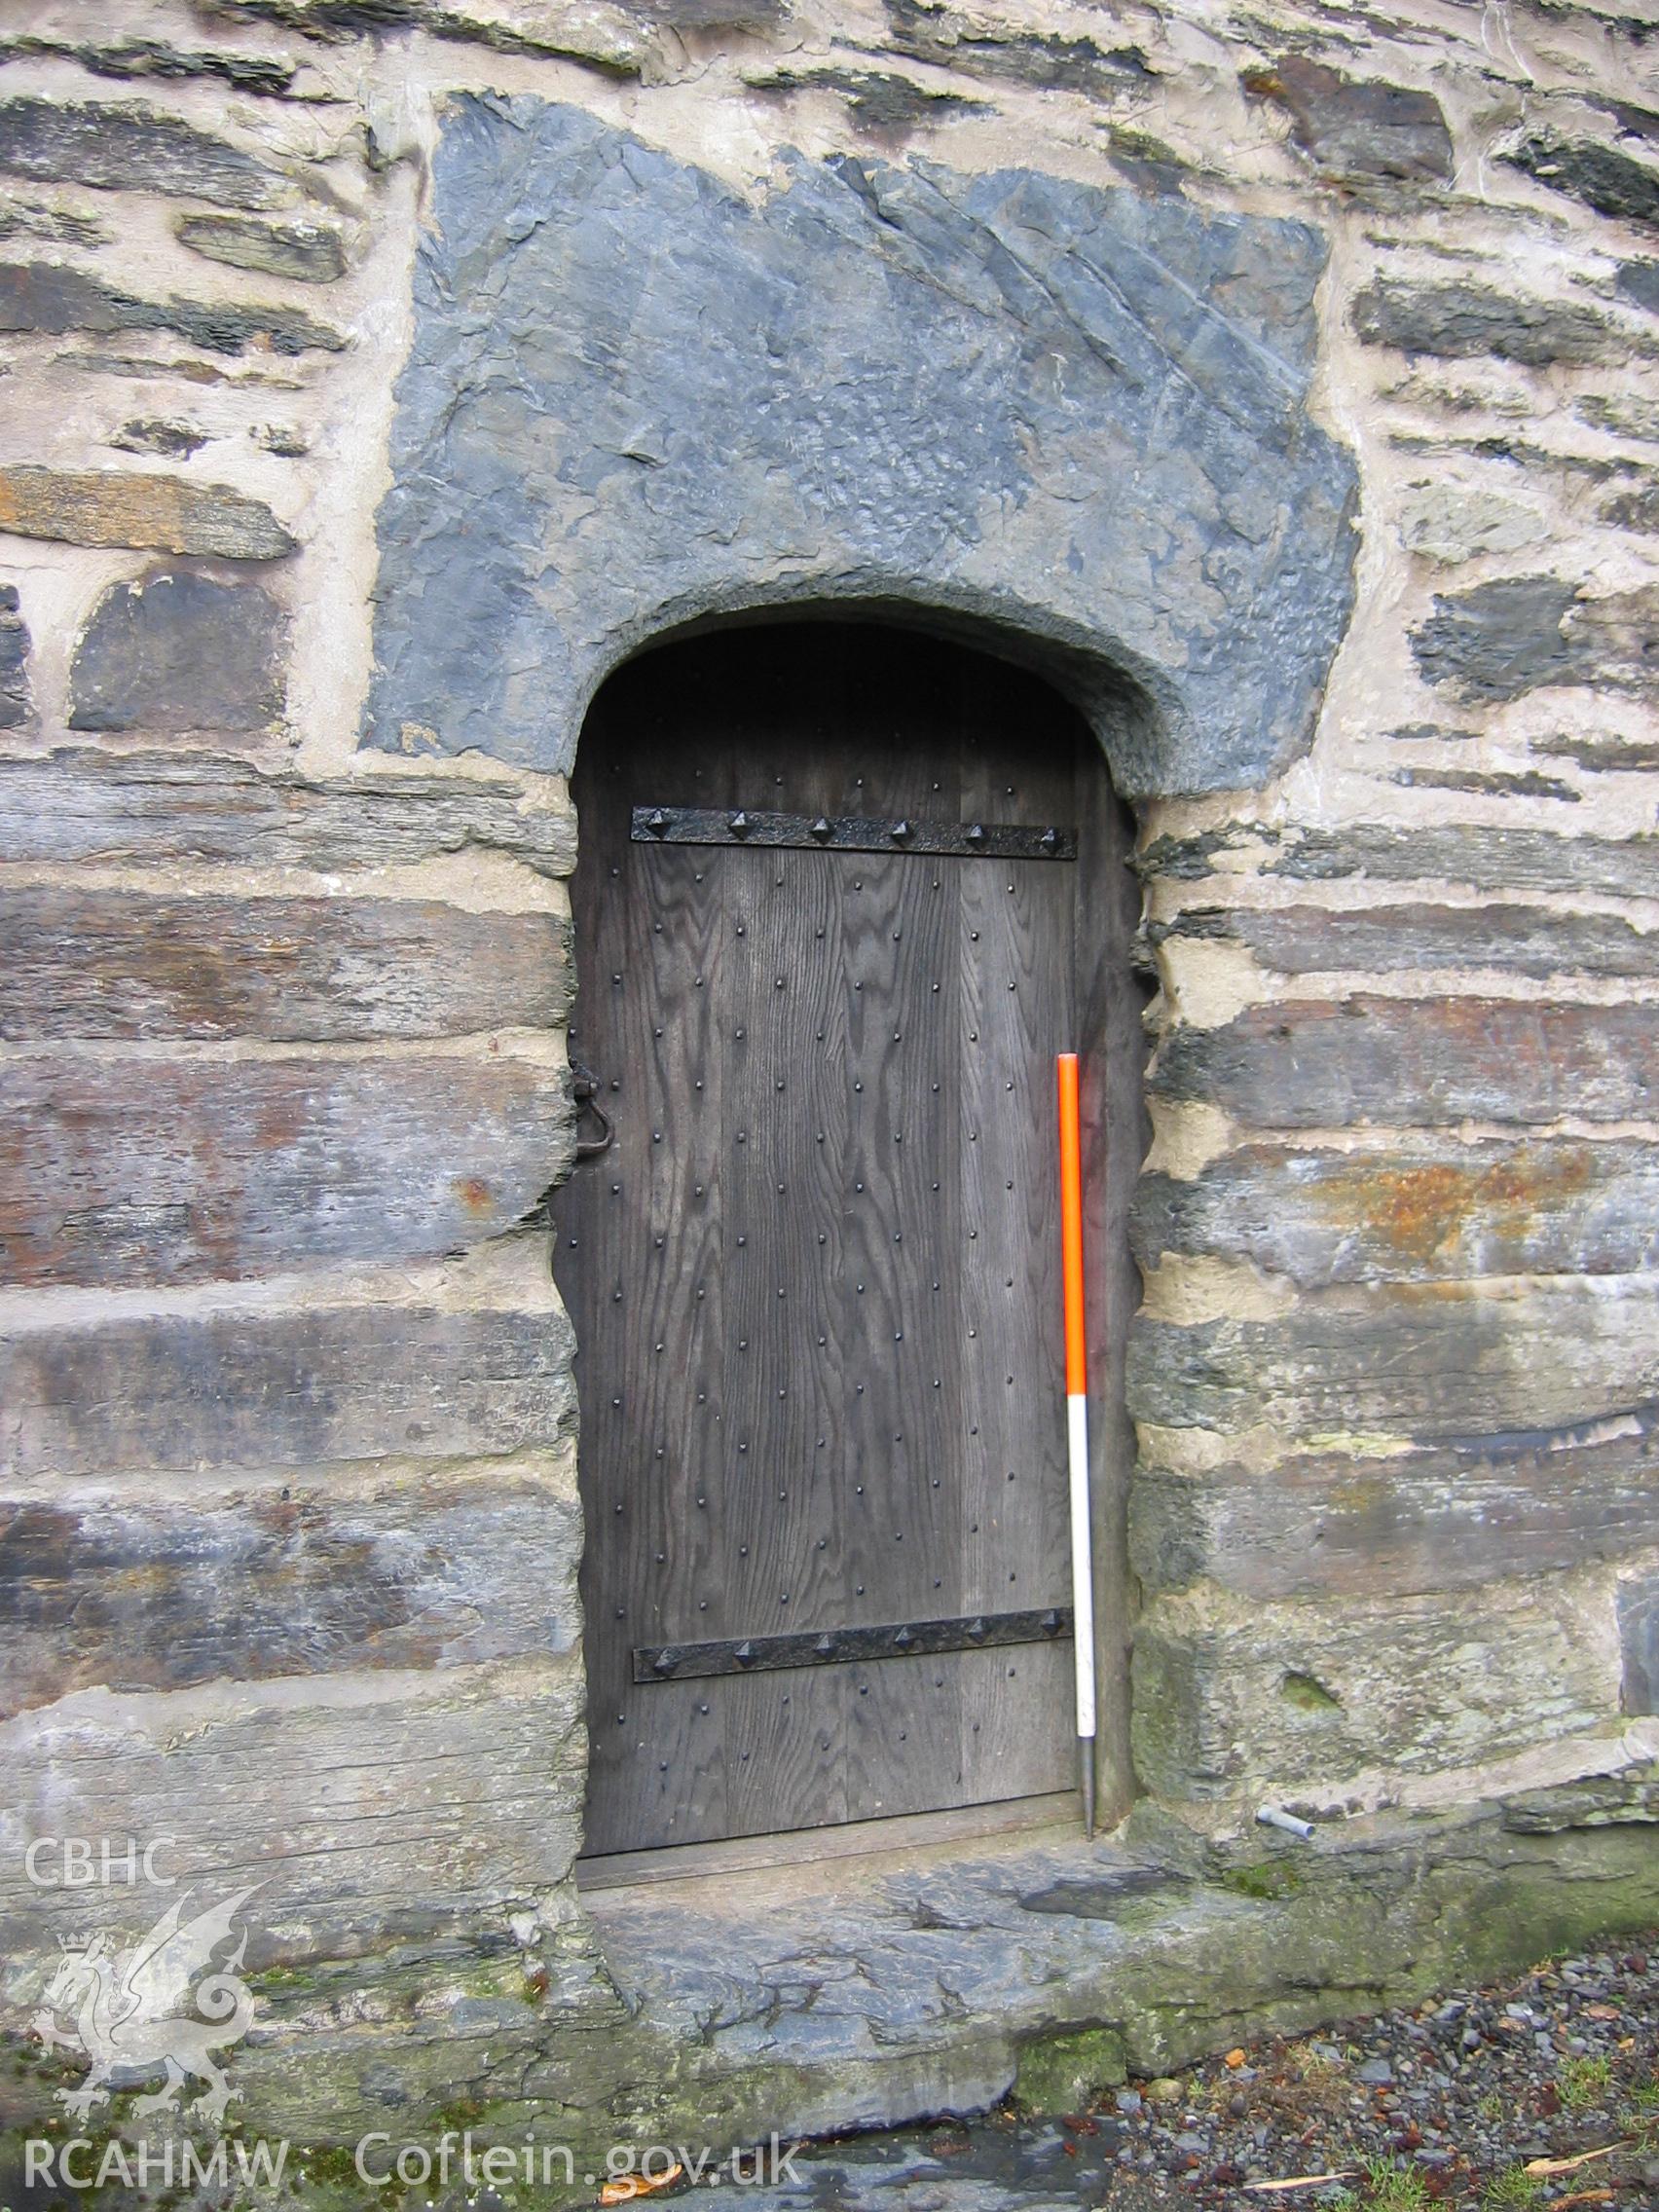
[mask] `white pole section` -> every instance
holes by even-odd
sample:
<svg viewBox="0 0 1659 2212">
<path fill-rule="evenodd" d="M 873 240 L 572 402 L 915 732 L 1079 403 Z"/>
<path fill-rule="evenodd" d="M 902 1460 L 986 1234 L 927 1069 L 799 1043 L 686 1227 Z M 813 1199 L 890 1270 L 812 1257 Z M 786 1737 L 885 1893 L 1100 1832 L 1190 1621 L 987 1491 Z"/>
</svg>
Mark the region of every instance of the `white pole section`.
<svg viewBox="0 0 1659 2212">
<path fill-rule="evenodd" d="M 1094 1747 L 1096 1723 L 1090 1511 L 1082 1220 L 1079 1064 L 1076 1052 L 1057 1056 L 1065 1366 L 1070 1489 L 1076 1718 L 1086 1835 L 1092 1837 L 1095 1806 Z"/>
</svg>

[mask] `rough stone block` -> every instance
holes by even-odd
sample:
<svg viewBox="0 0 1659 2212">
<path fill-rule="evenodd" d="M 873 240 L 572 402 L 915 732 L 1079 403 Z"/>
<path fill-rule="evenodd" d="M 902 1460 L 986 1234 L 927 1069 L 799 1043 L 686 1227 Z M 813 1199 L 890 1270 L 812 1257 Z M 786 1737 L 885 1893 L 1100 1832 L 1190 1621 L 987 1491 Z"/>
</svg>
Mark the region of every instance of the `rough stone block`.
<svg viewBox="0 0 1659 2212">
<path fill-rule="evenodd" d="M 1654 688 L 1654 649 L 1659 637 L 1659 592 L 1649 586 L 1597 600 L 1579 601 L 1575 585 L 1552 575 L 1493 580 L 1457 595 L 1436 597 L 1434 614 L 1411 633 L 1412 650 L 1425 682 L 1446 686 L 1453 697 L 1483 704 L 1510 700 L 1541 686 L 1595 685 L 1647 694 Z"/>
<path fill-rule="evenodd" d="M 1573 1440 L 1571 1433 L 1546 1440 L 1503 1439 L 1369 1457 L 1331 1453 L 1302 1455 L 1259 1470 L 1240 1465 L 1190 1474 L 1142 1466 L 1130 1490 L 1130 1541 L 1135 1571 L 1151 1590 L 1180 1590 L 1204 1577 L 1246 1598 L 1373 1597 L 1472 1588 L 1504 1579 L 1620 1560 L 1659 1543 L 1659 1408 L 1647 1405 Z"/>
<path fill-rule="evenodd" d="M 317 221 L 276 222 L 242 213 L 180 215 L 173 227 L 182 243 L 206 258 L 233 267 L 313 283 L 332 281 L 344 274 L 347 265 L 343 238 L 336 227 Z"/>
<path fill-rule="evenodd" d="M 93 75 L 121 81 L 156 80 L 166 83 L 218 81 L 240 92 L 280 98 L 289 92 L 297 73 L 295 64 L 276 55 L 236 53 L 218 49 L 183 48 L 163 39 L 132 37 L 73 42 L 31 34 L 0 41 L 0 60 L 49 55 L 71 59 Z"/>
<path fill-rule="evenodd" d="M 1151 1082 L 1159 1093 L 1177 1100 L 1200 1100 L 1257 1126 L 1341 1129 L 1358 1124 L 1394 1126 L 1444 1125 L 1470 1119 L 1517 1125 L 1552 1122 L 1569 1114 L 1593 1122 L 1650 1117 L 1659 1099 L 1659 1008 L 1642 1004 L 1589 1007 L 1539 1000 L 1456 998 L 1412 1001 L 1359 995 L 1339 1002 L 1297 1002 L 1252 1007 L 1220 1028 L 1176 1027 L 1161 1043 Z"/>
<path fill-rule="evenodd" d="M 0 466 L 0 531 L 82 545 L 134 547 L 245 560 L 270 560 L 293 551 L 296 541 L 263 502 L 220 485 L 203 485 L 162 474 L 116 471 L 66 471 L 29 464 Z"/>
<path fill-rule="evenodd" d="M 320 898 L 154 897 L 136 892 L 25 887 L 0 890 L 0 922 L 9 956 L 0 977 L 0 1037 L 12 1042 L 76 1038 L 223 1041 L 245 1036 L 292 1043 L 437 1038 L 501 1029 L 551 1030 L 563 1023 L 570 1007 L 569 925 L 548 913 L 476 912 L 436 901 Z"/>
<path fill-rule="evenodd" d="M 1311 1288 L 1327 1283 L 1522 1274 L 1637 1273 L 1659 1265 L 1659 1141 L 1553 1139 L 1518 1143 L 1413 1136 L 1394 1138 L 1385 1152 L 1320 1150 L 1255 1143 L 1225 1154 L 1191 1182 L 1160 1174 L 1142 1176 L 1134 1200 L 1131 1242 L 1142 1266 L 1154 1266 L 1167 1252 L 1235 1258 Z"/>
<path fill-rule="evenodd" d="M 281 608 L 257 584 L 224 582 L 199 573 L 161 571 L 111 586 L 96 604 L 73 652 L 68 723 L 74 729 L 117 732 L 258 731 L 270 728 L 283 714 L 287 619 Z"/>
<path fill-rule="evenodd" d="M 1623 1671 L 1623 1711 L 1634 1715 L 1659 1714 L 1659 1574 L 1649 1572 L 1620 1582 L 1617 1603 Z"/>
<path fill-rule="evenodd" d="M 106 751 L 67 746 L 43 756 L 0 759 L 0 860 L 59 862 L 199 861 L 336 870 L 410 865 L 439 854 L 478 852 L 508 856 L 544 876 L 566 877 L 574 866 L 574 821 L 570 808 L 503 777 L 484 778 L 430 768 L 410 772 L 372 767 L 346 778 L 316 778 L 218 754 Z"/>
<path fill-rule="evenodd" d="M 238 208 L 263 209 L 292 202 L 297 192 L 289 179 L 240 148 L 170 114 L 137 103 L 88 103 L 23 95 L 0 101 L 0 170 L 38 181 L 185 196 Z"/>
<path fill-rule="evenodd" d="M 533 1461 L 460 1470 L 377 1473 L 355 1490 L 276 1477 L 183 1497 L 100 1488 L 0 1502 L 0 1719 L 84 1690 L 167 1691 L 223 1678 L 241 1682 L 362 1670 L 445 1668 L 572 1650 L 581 1633 L 575 1582 L 580 1544 L 576 1501 Z"/>
<path fill-rule="evenodd" d="M 342 350 L 346 342 L 340 333 L 291 309 L 231 302 L 203 302 L 180 298 L 149 299 L 128 293 L 79 270 L 47 263 L 32 262 L 0 265 L 0 330 L 59 335 L 77 330 L 102 334 L 130 329 L 170 331 L 206 350 L 237 354 L 251 347 L 295 356 L 310 350 Z"/>
<path fill-rule="evenodd" d="M 1618 295 L 1654 313 L 1659 313 L 1659 261 L 1643 259 L 1624 262 L 1618 266 L 1615 282 Z"/>
<path fill-rule="evenodd" d="M 1438 101 L 1428 92 L 1373 80 L 1354 80 L 1302 55 L 1286 54 L 1269 68 L 1246 71 L 1243 81 L 1246 91 L 1274 102 L 1290 115 L 1292 140 L 1310 158 L 1323 177 L 1346 184 L 1379 181 L 1449 181 L 1454 173 L 1452 137 Z"/>
<path fill-rule="evenodd" d="M 1534 131 L 1497 157 L 1506 164 L 1608 217 L 1649 227 L 1659 225 L 1659 171 L 1611 146 L 1594 140 L 1566 138 L 1550 131 Z"/>
<path fill-rule="evenodd" d="M 387 1457 L 468 1457 L 542 1449 L 561 1437 L 574 1412 L 571 1328 L 555 1303 L 466 1304 L 428 1299 L 423 1304 L 354 1303 L 283 1308 L 267 1304 L 11 1325 L 0 1339 L 0 1471 L 11 1478 L 303 1466 Z"/>
<path fill-rule="evenodd" d="M 1659 1285 L 1653 1277 L 1603 1277 L 1580 1282 L 1544 1279 L 1504 1284 L 1419 1284 L 1308 1294 L 1288 1314 L 1270 1320 L 1213 1320 L 1185 1326 L 1142 1316 L 1131 1334 L 1128 1362 L 1128 1408 L 1136 1419 L 1227 1431 L 1267 1423 L 1288 1436 L 1383 1435 L 1438 1444 L 1561 1430 L 1625 1419 L 1659 1396 Z"/>
<path fill-rule="evenodd" d="M 137 453 L 168 460 L 186 460 L 207 441 L 207 433 L 185 421 L 152 417 L 130 419 L 105 441 L 115 450 Z"/>
<path fill-rule="evenodd" d="M 1008 13 L 951 7 L 937 0 L 885 0 L 889 41 L 898 53 L 951 70 L 954 74 L 1118 100 L 1127 88 L 1145 84 L 1152 74 L 1145 50 L 1128 40 L 1106 47 L 1091 36 L 1046 30 L 1014 19 Z"/>
<path fill-rule="evenodd" d="M 1349 970 L 1373 975 L 1393 970 L 1500 969 L 1539 978 L 1575 974 L 1637 977 L 1659 975 L 1659 932 L 1642 931 L 1618 916 L 1562 913 L 1528 905 L 1493 903 L 1473 908 L 1424 903 L 1336 911 L 1310 907 L 1280 909 L 1191 909 L 1152 933 L 1156 941 L 1213 939 L 1243 943 L 1263 966 L 1287 976 Z"/>
<path fill-rule="evenodd" d="M 1469 281 L 1429 282 L 1382 276 L 1356 296 L 1351 311 L 1352 326 L 1364 341 L 1411 354 L 1456 359 L 1500 358 L 1526 366 L 1616 364 L 1643 350 L 1635 333 L 1601 312 L 1584 304 L 1548 301 Z"/>
<path fill-rule="evenodd" d="M 16 727 L 29 719 L 31 701 L 27 663 L 30 642 L 29 633 L 21 612 L 18 593 L 16 585 L 0 584 L 0 728 Z"/>
<path fill-rule="evenodd" d="M 170 1838 L 159 1865 L 213 1900 L 248 1884 L 260 1885 L 245 1913 L 252 1972 L 302 1958 L 347 1959 L 369 1942 L 406 1936 L 423 1944 L 422 1989 L 442 1991 L 445 1966 L 465 1970 L 432 1940 L 487 1917 L 498 1954 L 506 1911 L 532 1908 L 568 1877 L 579 1836 L 583 1772 L 580 1664 L 572 1654 L 426 1674 L 372 1670 L 258 1686 L 210 1683 L 185 1692 L 109 1699 L 90 1691 L 0 1725 L 16 1834 Z M 43 1888 L 28 1883 L 19 1847 L 0 1874 L 0 1939 L 10 1960 L 55 1950 L 54 1937 L 102 1924 L 133 1939 L 175 1893 Z M 313 2084 L 329 2072 L 324 2050 L 313 2044 L 298 2068 Z M 522 2003 L 525 1971 L 516 1947 L 507 1956 Z M 480 1981 L 486 1961 L 468 1961 Z"/>
<path fill-rule="evenodd" d="M 1158 1601 L 1135 1632 L 1133 1739 L 1137 1775 L 1150 1789 L 1176 1800 L 1204 1800 L 1243 1791 L 1346 1781 L 1370 1769 L 1416 1773 L 1476 1764 L 1605 1724 L 1616 1711 L 1617 1686 L 1599 1621 L 1569 1588 L 1546 1581 L 1372 1604 L 1246 1604 L 1205 1594 Z"/>
<path fill-rule="evenodd" d="M 1059 674 L 1101 719 L 1120 789 L 1133 793 L 1252 784 L 1305 747 L 1351 601 L 1353 463 L 1308 413 L 1322 240 L 1296 223 L 1211 213 L 1181 198 L 1095 190 L 1027 168 L 983 175 L 782 154 L 774 187 L 753 200 L 582 113 L 535 101 L 464 96 L 448 105 L 435 166 L 433 225 L 418 249 L 414 349 L 399 385 L 390 491 L 382 506 L 370 743 L 402 750 L 412 737 L 565 770 L 592 686 L 631 646 L 690 616 L 791 601 L 903 600 L 979 621 Z M 539 210 L 523 231 L 499 221 L 504 204 Z"/>
<path fill-rule="evenodd" d="M 1362 876 L 1397 881 L 1444 881 L 1486 893 L 1521 890 L 1589 893 L 1651 900 L 1659 899 L 1659 836 L 1644 834 L 1623 839 L 1563 835 L 1544 830 L 1450 824 L 1419 824 L 1407 828 L 1360 823 L 1333 829 L 1312 828 L 1291 831 L 1281 849 L 1263 866 L 1265 874 L 1304 880 L 1335 880 Z M 1605 747 L 1599 757 L 1608 766 L 1628 753 L 1634 768 L 1643 764 L 1641 747 Z M 1568 757 L 1581 758 L 1582 741 L 1567 739 Z M 1553 740 L 1538 749 L 1554 755 L 1559 748 Z"/>
<path fill-rule="evenodd" d="M 117 1288 L 246 1277 L 332 1261 L 381 1264 L 435 1258 L 511 1230 L 571 1165 L 572 1114 L 561 1074 L 502 1053 L 467 1060 L 446 1055 L 117 1062 L 78 1055 L 33 1053 L 12 1059 L 4 1071 L 5 1133 L 0 1143 L 0 1277 L 15 1285 L 81 1284 Z"/>
</svg>

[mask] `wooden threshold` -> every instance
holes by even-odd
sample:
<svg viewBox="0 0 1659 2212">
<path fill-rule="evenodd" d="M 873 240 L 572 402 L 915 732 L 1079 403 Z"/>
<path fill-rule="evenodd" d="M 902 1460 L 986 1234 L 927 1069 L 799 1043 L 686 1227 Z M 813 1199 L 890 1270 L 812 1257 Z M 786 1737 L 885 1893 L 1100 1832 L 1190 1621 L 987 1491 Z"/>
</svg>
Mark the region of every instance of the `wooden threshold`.
<svg viewBox="0 0 1659 2212">
<path fill-rule="evenodd" d="M 1077 1791 L 1068 1790 L 942 1811 L 578 1859 L 575 1871 L 579 1890 L 590 1891 L 704 1878 L 753 1869 L 796 1865 L 991 1837 L 1081 1820 Z"/>
</svg>

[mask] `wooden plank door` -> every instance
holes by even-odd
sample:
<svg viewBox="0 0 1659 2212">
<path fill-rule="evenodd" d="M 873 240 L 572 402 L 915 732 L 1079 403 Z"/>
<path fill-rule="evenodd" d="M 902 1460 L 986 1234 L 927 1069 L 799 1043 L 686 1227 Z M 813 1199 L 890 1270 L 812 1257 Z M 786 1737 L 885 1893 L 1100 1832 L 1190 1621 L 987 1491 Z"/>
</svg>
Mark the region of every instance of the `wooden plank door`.
<svg viewBox="0 0 1659 2212">
<path fill-rule="evenodd" d="M 1084 741 L 1071 717 L 1026 677 L 901 632 L 796 625 L 733 633 L 643 656 L 608 685 L 584 732 L 575 783 L 583 853 L 573 888 L 579 996 L 571 1057 L 592 1071 L 614 1141 L 577 1168 L 558 1204 L 557 1276 L 577 1329 L 592 1750 L 587 1849 L 617 1851 L 951 1807 L 1070 1787 L 1073 1779 L 1066 1484 L 1060 1370 L 1051 1061 L 1073 1039 L 1074 859 Z"/>
</svg>

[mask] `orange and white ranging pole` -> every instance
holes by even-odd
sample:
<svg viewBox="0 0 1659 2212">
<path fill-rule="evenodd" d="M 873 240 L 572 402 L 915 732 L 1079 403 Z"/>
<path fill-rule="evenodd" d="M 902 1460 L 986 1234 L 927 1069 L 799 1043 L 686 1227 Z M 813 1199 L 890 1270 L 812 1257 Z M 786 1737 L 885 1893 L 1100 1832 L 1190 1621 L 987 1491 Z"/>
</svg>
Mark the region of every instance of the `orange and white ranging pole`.
<svg viewBox="0 0 1659 2212">
<path fill-rule="evenodd" d="M 1057 1055 L 1059 1143 L 1066 1393 L 1069 1454 L 1076 1718 L 1086 1835 L 1092 1838 L 1095 1810 L 1094 1743 L 1096 1728 L 1082 1210 L 1081 1155 L 1078 1054 L 1069 1052 Z"/>
</svg>

